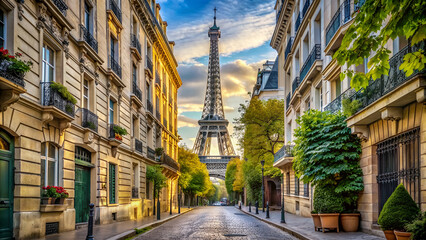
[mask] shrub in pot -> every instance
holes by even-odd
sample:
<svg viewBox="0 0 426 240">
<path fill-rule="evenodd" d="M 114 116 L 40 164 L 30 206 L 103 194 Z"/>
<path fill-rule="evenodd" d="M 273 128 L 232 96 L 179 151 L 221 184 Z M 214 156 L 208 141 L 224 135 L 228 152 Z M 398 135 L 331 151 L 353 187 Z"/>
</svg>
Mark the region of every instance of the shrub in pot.
<svg viewBox="0 0 426 240">
<path fill-rule="evenodd" d="M 400 184 L 385 203 L 381 211 L 378 219 L 378 223 L 381 227 L 384 232 L 387 239 L 393 239 L 390 231 L 394 231 L 398 239 L 398 233 L 402 232 L 406 232 L 405 225 L 412 222 L 415 219 L 419 212 L 419 209 L 417 205 L 406 190 L 404 186 Z M 406 235 L 405 233 L 400 235 Z"/>
<path fill-rule="evenodd" d="M 411 238 L 414 240 L 421 240 L 426 239 L 426 212 L 424 212 L 422 216 L 421 214 L 418 219 L 415 220 L 411 223 L 406 225 L 405 228 L 407 231 L 411 233 Z"/>
<path fill-rule="evenodd" d="M 318 210 L 321 222 L 321 227 L 325 233 L 324 229 L 336 229 L 339 233 L 339 215 L 344 209 L 343 205 L 344 205 L 343 199 L 341 195 L 337 194 L 333 185 L 317 185 L 315 189 L 314 196 L 314 209 Z"/>
</svg>

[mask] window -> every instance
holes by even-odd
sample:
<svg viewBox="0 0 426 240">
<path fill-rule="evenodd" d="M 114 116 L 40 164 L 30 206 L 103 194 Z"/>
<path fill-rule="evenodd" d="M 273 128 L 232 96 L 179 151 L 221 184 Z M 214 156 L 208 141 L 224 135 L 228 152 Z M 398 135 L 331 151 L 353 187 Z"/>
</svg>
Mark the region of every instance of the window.
<svg viewBox="0 0 426 240">
<path fill-rule="evenodd" d="M 323 108 L 323 90 L 321 86 L 319 89 L 319 96 L 320 108 L 321 112 Z"/>
<path fill-rule="evenodd" d="M 53 82 L 54 80 L 54 73 L 55 69 L 54 60 L 54 53 L 53 49 L 46 45 L 43 46 L 42 59 L 43 57 L 42 64 L 42 82 Z"/>
<path fill-rule="evenodd" d="M 91 12 L 91 8 L 86 1 L 84 4 L 84 18 L 85 28 L 91 33 L 93 33 L 93 28 L 91 23 L 92 19 Z"/>
<path fill-rule="evenodd" d="M 5 48 L 6 46 L 6 16 L 4 11 L 0 9 L 0 48 Z"/>
<path fill-rule="evenodd" d="M 58 184 L 58 173 L 59 169 L 58 166 L 58 148 L 54 145 L 53 144 L 48 142 L 45 142 L 41 144 L 41 186 L 57 186 Z"/>
<path fill-rule="evenodd" d="M 115 204 L 116 202 L 116 165 L 109 163 L 109 203 L 111 204 Z"/>
<path fill-rule="evenodd" d="M 109 107 L 109 124 L 113 124 L 114 122 L 114 106 L 115 102 L 111 99 L 110 98 Z"/>
<path fill-rule="evenodd" d="M 296 175 L 295 178 L 295 193 L 293 194 L 298 195 L 299 195 L 299 186 L 300 188 L 299 183 L 300 185 L 299 179 Z"/>
<path fill-rule="evenodd" d="M 137 81 L 137 68 L 134 63 L 132 66 L 132 76 L 133 84 L 136 86 L 138 86 Z"/>
<path fill-rule="evenodd" d="M 86 80 L 84 80 L 83 89 L 83 108 L 89 109 L 89 82 Z"/>
<path fill-rule="evenodd" d="M 138 118 L 134 117 L 133 116 L 132 127 L 132 137 L 138 138 L 137 129 L 138 131 Z"/>
<path fill-rule="evenodd" d="M 287 194 L 290 194 L 290 172 L 287 172 L 286 175 L 286 190 Z"/>
<path fill-rule="evenodd" d="M 118 58 L 118 50 L 117 52 L 118 46 L 118 42 L 111 34 L 110 41 L 110 52 L 111 58 L 115 60 L 116 62 Z"/>
<path fill-rule="evenodd" d="M 75 149 L 75 160 L 83 161 L 86 162 L 91 163 L 91 152 L 81 147 L 78 147 L 78 145 Z"/>
<path fill-rule="evenodd" d="M 342 80 L 338 79 L 335 81 L 336 85 L 336 93 L 335 97 L 336 99 L 339 95 L 340 97 L 341 91 L 341 81 Z"/>
<path fill-rule="evenodd" d="M 138 164 L 133 164 L 133 169 L 132 174 L 133 172 L 132 185 L 132 198 L 139 198 L 138 175 Z"/>
<path fill-rule="evenodd" d="M 146 86 L 146 92 L 147 100 L 151 102 L 152 101 L 151 96 L 151 87 L 149 83 L 147 83 Z"/>
<path fill-rule="evenodd" d="M 309 197 L 309 184 L 307 183 L 305 184 L 304 185 L 304 195 L 305 197 Z"/>
</svg>

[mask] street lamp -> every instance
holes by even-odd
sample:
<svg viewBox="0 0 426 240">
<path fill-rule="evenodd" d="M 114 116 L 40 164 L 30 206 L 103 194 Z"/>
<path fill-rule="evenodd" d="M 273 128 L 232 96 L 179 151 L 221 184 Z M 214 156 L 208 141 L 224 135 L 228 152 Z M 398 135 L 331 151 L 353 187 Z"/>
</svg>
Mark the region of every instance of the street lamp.
<svg viewBox="0 0 426 240">
<path fill-rule="evenodd" d="M 264 166 L 265 160 L 261 160 L 262 172 L 262 190 L 261 188 L 262 192 L 262 212 L 265 212 L 264 200 L 265 196 L 264 187 Z"/>
<path fill-rule="evenodd" d="M 279 222 L 284 223 L 285 223 L 285 214 L 284 210 L 285 212 L 284 205 L 284 173 L 282 176 L 282 197 L 281 212 L 281 221 Z"/>
</svg>

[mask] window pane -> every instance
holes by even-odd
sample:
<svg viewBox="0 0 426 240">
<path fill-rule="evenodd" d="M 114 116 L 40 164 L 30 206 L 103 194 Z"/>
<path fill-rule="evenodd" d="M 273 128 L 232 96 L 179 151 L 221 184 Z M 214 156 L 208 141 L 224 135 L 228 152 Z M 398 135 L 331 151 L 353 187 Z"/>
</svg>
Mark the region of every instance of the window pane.
<svg viewBox="0 0 426 240">
<path fill-rule="evenodd" d="M 55 185 L 55 169 L 56 161 L 48 161 L 48 185 Z"/>
<path fill-rule="evenodd" d="M 55 81 L 54 80 L 54 68 L 50 66 L 48 66 L 48 73 L 47 80 L 51 82 Z"/>
<path fill-rule="evenodd" d="M 46 149 L 45 151 L 46 147 L 46 143 L 44 142 L 42 143 L 41 144 L 41 156 L 46 156 Z"/>
<path fill-rule="evenodd" d="M 56 159 L 56 147 L 52 144 L 49 143 L 48 146 L 49 146 L 48 153 L 48 157 L 51 158 Z"/>
<path fill-rule="evenodd" d="M 46 164 L 45 166 L 46 160 L 42 159 L 41 162 L 41 186 L 46 186 L 45 182 L 46 170 Z"/>
</svg>

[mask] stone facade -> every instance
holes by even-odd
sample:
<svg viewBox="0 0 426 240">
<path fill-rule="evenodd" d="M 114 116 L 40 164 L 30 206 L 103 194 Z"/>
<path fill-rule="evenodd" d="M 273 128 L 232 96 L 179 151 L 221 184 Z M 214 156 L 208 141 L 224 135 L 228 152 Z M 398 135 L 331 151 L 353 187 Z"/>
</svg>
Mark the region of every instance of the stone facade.
<svg viewBox="0 0 426 240">
<path fill-rule="evenodd" d="M 90 202 L 95 204 L 95 223 L 102 224 L 152 215 L 153 205 L 152 183 L 147 182 L 145 175 L 147 165 L 161 164 L 168 179 L 167 185 L 160 193 L 161 212 L 177 208 L 177 179 L 179 175 L 179 165 L 177 161 L 177 92 L 182 83 L 177 70 L 177 62 L 173 54 L 174 42 L 169 42 L 166 35 L 167 23 L 160 18 L 160 6 L 151 0 L 108 1 L 86 0 L 66 0 L 16 1 L 2 0 L 0 4 L 0 9 L 5 15 L 5 47 L 12 53 L 21 52 L 23 60 L 31 60 L 34 64 L 24 79 L 25 85 L 14 84 L 6 77 L 0 77 L 1 112 L 0 117 L 0 139 L 11 146 L 6 150 L 12 154 L 3 163 L 1 171 L 12 169 L 7 176 L 11 184 L 0 183 L 2 190 L 12 193 L 9 198 L 11 210 L 9 232 L 5 231 L 5 236 L 17 239 L 39 238 L 50 232 L 75 230 L 76 225 L 87 223 L 85 206 Z M 63 205 L 41 204 L 43 185 L 63 186 L 70 196 Z M 75 106 L 50 87 L 50 80 L 62 84 L 77 101 Z M 115 125 L 127 130 L 127 135 L 117 136 Z M 164 148 L 164 154 L 156 158 L 154 150 L 160 147 Z"/>
</svg>

